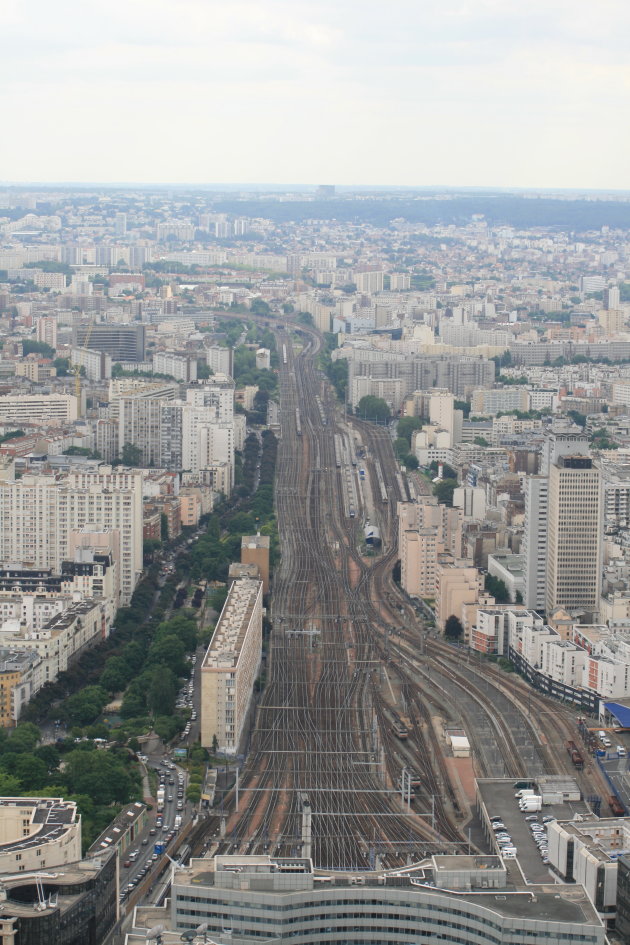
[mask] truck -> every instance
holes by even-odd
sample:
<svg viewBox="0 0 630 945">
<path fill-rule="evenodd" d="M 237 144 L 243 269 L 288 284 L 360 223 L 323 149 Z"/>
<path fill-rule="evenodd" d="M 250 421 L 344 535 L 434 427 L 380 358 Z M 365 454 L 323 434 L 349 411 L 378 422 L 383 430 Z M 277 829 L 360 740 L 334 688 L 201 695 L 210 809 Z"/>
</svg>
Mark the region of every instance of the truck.
<svg viewBox="0 0 630 945">
<path fill-rule="evenodd" d="M 165 792 L 164 788 L 160 787 L 157 791 L 157 809 L 158 813 L 164 812 L 165 796 Z"/>
<path fill-rule="evenodd" d="M 526 798 L 519 802 L 519 807 L 522 812 L 527 813 L 531 813 L 539 811 L 542 809 L 542 796 L 535 796 Z"/>
</svg>

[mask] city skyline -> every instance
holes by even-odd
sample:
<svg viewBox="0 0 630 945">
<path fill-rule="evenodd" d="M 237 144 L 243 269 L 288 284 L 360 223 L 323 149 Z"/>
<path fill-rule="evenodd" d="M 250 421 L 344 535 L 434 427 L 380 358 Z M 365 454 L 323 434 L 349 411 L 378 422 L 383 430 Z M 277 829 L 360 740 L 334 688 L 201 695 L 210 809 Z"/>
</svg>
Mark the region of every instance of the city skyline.
<svg viewBox="0 0 630 945">
<path fill-rule="evenodd" d="M 402 0 L 388 13 L 347 0 L 342 5 L 272 2 L 261 9 L 245 2 L 220 8 L 216 3 L 191 0 L 178 5 L 178 17 L 164 0 L 109 4 L 106 17 L 69 0 L 51 7 L 38 1 L 27 9 L 8 2 L 0 13 L 3 82 L 0 101 L 12 144 L 4 153 L 0 175 L 10 181 L 104 182 L 307 181 L 360 186 L 482 186 L 532 188 L 626 189 L 630 184 L 625 160 L 629 136 L 622 119 L 628 99 L 623 40 L 630 13 L 616 0 L 595 8 L 583 1 L 530 4 L 526 12 L 515 4 L 449 2 L 428 10 Z"/>
</svg>

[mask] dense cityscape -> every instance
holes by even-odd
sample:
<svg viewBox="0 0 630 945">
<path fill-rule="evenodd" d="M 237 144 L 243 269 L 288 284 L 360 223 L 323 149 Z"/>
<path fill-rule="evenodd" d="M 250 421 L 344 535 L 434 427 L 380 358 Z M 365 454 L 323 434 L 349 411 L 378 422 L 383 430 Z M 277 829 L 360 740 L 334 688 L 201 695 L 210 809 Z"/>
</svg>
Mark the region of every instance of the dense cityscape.
<svg viewBox="0 0 630 945">
<path fill-rule="evenodd" d="M 0 783 L 1 945 L 139 945 L 143 943 L 465 943 L 630 943 L 630 209 L 627 194 L 335 188 L 332 184 L 302 189 L 16 185 L 0 187 Z"/>
</svg>

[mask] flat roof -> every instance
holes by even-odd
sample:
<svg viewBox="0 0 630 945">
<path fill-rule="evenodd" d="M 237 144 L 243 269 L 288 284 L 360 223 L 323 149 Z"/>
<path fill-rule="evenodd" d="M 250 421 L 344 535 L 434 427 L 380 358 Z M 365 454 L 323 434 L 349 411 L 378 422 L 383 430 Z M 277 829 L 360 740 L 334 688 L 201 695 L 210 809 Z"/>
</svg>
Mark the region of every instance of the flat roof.
<svg viewBox="0 0 630 945">
<path fill-rule="evenodd" d="M 525 778 L 519 779 L 477 779 L 477 790 L 489 817 L 500 816 L 517 850 L 517 860 L 526 882 L 534 884 L 549 883 L 551 875 L 548 866 L 543 863 L 525 817 L 536 812 L 520 812 L 514 784 L 520 780 L 538 783 L 547 788 L 553 786 L 554 782 L 546 782 L 544 777 Z M 568 821 L 577 813 L 585 817 L 592 817 L 592 812 L 584 801 L 571 801 L 561 804 L 545 805 L 539 813 L 539 817 L 549 815 L 561 821 Z M 557 786 L 558 790 L 563 783 L 571 779 L 561 778 Z"/>
</svg>

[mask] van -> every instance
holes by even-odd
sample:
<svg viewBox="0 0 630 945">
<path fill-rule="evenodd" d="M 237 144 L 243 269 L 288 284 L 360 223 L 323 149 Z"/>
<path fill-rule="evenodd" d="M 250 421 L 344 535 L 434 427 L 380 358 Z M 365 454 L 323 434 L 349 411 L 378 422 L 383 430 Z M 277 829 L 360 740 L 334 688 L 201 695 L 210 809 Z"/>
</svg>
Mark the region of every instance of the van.
<svg viewBox="0 0 630 945">
<path fill-rule="evenodd" d="M 626 752 L 625 748 L 621 745 L 617 745 L 616 748 L 617 754 L 621 757 L 625 757 L 626 753 Z"/>
<path fill-rule="evenodd" d="M 511 848 L 507 848 L 502 851 L 501 854 L 505 859 L 509 859 L 516 858 L 517 854 L 517 848 L 513 847 Z"/>
<path fill-rule="evenodd" d="M 522 798 L 535 795 L 535 791 L 532 789 L 525 789 L 518 791 L 515 795 L 516 798 Z"/>
</svg>

